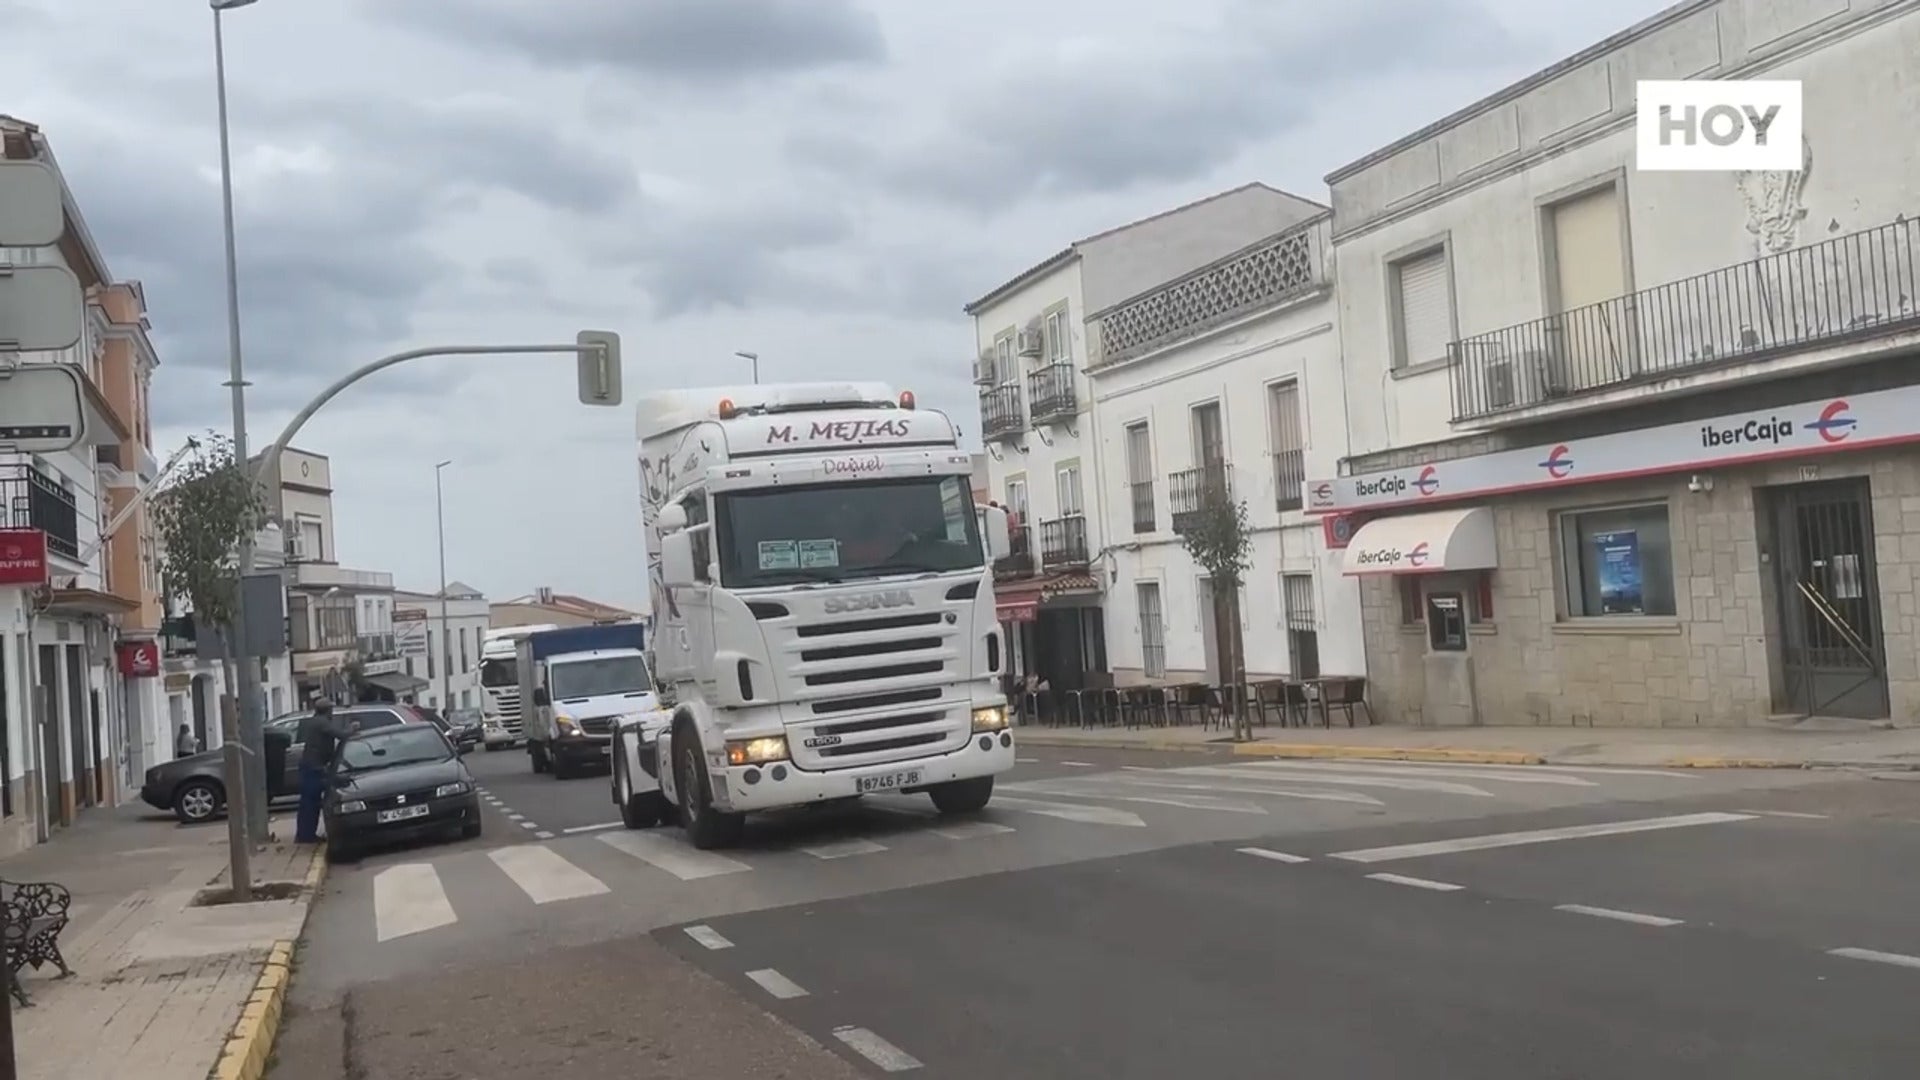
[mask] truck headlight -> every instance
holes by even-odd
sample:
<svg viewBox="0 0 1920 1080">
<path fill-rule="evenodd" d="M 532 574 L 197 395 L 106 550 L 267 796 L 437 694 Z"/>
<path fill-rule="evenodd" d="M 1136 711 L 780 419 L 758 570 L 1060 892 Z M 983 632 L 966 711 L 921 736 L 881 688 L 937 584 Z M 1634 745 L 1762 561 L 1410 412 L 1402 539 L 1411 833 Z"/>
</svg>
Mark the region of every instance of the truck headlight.
<svg viewBox="0 0 1920 1080">
<path fill-rule="evenodd" d="M 787 760 L 789 756 L 787 742 L 783 735 L 750 739 L 729 741 L 726 745 L 729 765 L 761 764 Z"/>
<path fill-rule="evenodd" d="M 336 813 L 357 813 L 367 809 L 366 803 L 361 800 L 349 800 L 338 803 L 335 808 Z"/>
<path fill-rule="evenodd" d="M 454 782 L 441 785 L 435 790 L 435 797 L 455 796 L 465 794 L 468 790 L 468 785 L 464 782 Z"/>
<path fill-rule="evenodd" d="M 1007 709 L 1002 705 L 974 709 L 972 713 L 972 730 L 976 733 L 1004 730 L 1009 724 Z"/>
<path fill-rule="evenodd" d="M 578 724 L 573 718 L 563 715 L 556 715 L 554 719 L 557 727 L 564 733 L 579 734 L 581 730 Z"/>
</svg>

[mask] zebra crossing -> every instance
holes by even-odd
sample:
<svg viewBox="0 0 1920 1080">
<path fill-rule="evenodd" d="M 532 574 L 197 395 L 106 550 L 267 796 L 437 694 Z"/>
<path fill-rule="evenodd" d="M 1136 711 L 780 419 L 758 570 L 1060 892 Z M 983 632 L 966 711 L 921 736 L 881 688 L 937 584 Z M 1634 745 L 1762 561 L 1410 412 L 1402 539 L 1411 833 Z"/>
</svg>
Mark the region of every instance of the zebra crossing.
<svg viewBox="0 0 1920 1080">
<path fill-rule="evenodd" d="M 1041 865 L 1197 840 L 1252 836 L 1277 827 L 1335 828 L 1397 809 L 1413 816 L 1431 813 L 1437 804 L 1456 804 L 1473 813 L 1488 812 L 1487 802 L 1518 797 L 1533 805 L 1617 798 L 1621 785 L 1684 796 L 1697 774 L 1644 769 L 1629 777 L 1597 769 L 1294 761 L 1234 761 L 1175 767 L 1128 767 L 1001 783 L 987 812 L 972 818 L 942 818 L 922 796 L 874 796 L 821 829 L 768 827 L 767 834 L 733 851 L 697 851 L 677 828 L 568 830 L 489 849 L 406 852 L 400 862 L 369 865 L 374 936 L 381 943 L 422 937 L 462 922 L 463 913 L 508 908 L 548 915 L 598 901 L 659 905 L 676 890 L 745 890 L 758 902 L 782 902 L 786 893 L 830 892 L 892 860 L 906 860 L 910 868 L 876 878 L 877 888 L 963 873 Z M 783 884 L 756 892 L 771 875 Z"/>
</svg>

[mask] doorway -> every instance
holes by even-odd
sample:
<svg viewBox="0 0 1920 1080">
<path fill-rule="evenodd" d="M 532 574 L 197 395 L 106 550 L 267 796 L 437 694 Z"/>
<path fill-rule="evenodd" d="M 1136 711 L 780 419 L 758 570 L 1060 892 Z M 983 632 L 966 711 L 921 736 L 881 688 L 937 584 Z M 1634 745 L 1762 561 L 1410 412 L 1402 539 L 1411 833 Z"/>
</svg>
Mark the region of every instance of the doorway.
<svg viewBox="0 0 1920 1080">
<path fill-rule="evenodd" d="M 1777 708 L 1806 715 L 1882 719 L 1890 713 L 1876 567 L 1869 481 L 1865 478 L 1850 478 L 1770 488 L 1763 507 L 1763 535 L 1769 537 L 1774 571 L 1773 608 L 1779 630 Z"/>
<path fill-rule="evenodd" d="M 38 772 L 41 819 L 48 827 L 62 821 L 59 787 L 64 772 L 58 736 L 59 715 L 59 645 L 39 645 L 38 650 L 38 672 L 33 709 L 37 720 L 40 758 Z"/>
<path fill-rule="evenodd" d="M 93 791 L 94 784 L 93 769 L 94 756 L 90 749 L 86 681 L 87 677 L 82 648 L 78 645 L 67 645 L 65 660 L 68 726 L 71 743 L 73 795 L 77 809 L 94 806 Z"/>
</svg>

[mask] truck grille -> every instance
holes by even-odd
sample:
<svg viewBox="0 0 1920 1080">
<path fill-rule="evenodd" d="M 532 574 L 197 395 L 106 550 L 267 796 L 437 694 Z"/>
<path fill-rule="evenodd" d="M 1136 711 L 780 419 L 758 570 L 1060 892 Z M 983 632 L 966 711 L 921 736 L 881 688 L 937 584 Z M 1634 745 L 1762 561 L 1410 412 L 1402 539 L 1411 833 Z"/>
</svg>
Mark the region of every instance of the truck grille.
<svg viewBox="0 0 1920 1080">
<path fill-rule="evenodd" d="M 792 697 L 805 704 L 812 718 L 789 731 L 791 752 L 798 767 L 824 770 L 874 764 L 945 752 L 965 743 L 970 727 L 965 708 L 953 709 L 944 700 L 952 668 L 962 646 L 957 627 L 937 611 L 813 623 L 796 627 L 786 650 L 795 658 Z M 891 709 L 895 715 L 872 716 Z"/>
<path fill-rule="evenodd" d="M 584 733 L 597 735 L 611 733 L 616 718 L 611 716 L 584 719 L 579 722 L 579 726 Z"/>
<path fill-rule="evenodd" d="M 519 692 L 517 687 L 499 690 L 485 689 L 484 692 L 490 695 L 502 729 L 516 737 L 522 736 L 524 730 Z"/>
</svg>

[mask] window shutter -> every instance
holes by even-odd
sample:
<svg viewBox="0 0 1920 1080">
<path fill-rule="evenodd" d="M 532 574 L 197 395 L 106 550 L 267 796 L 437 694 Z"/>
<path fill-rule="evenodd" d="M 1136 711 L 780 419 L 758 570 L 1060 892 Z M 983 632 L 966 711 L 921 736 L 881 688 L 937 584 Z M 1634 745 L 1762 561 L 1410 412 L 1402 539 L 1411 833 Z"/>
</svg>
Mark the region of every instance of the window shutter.
<svg viewBox="0 0 1920 1080">
<path fill-rule="evenodd" d="M 1398 264 L 1401 327 L 1405 349 L 1402 360 L 1405 365 L 1413 365 L 1445 358 L 1451 337 L 1451 296 L 1444 250 L 1438 250 Z"/>
</svg>

